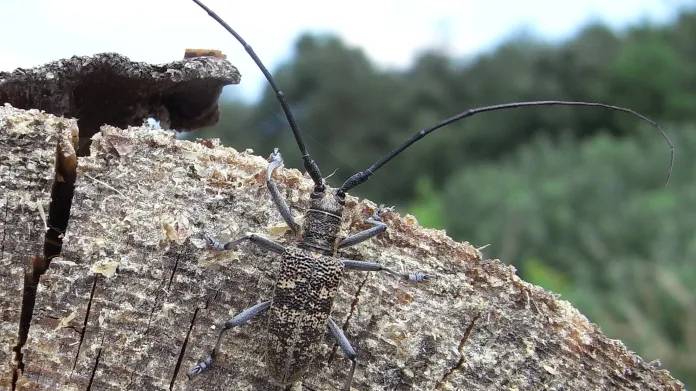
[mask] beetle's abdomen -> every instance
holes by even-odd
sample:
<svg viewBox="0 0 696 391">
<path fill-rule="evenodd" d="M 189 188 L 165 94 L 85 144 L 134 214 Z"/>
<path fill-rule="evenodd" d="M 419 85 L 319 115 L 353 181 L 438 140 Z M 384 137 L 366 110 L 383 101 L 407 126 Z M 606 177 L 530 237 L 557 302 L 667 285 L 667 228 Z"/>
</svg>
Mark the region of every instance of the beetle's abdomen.
<svg viewBox="0 0 696 391">
<path fill-rule="evenodd" d="M 266 360 L 269 377 L 280 385 L 287 385 L 299 380 L 318 352 L 322 338 L 327 331 L 327 319 L 331 312 L 334 298 L 343 273 L 343 265 L 338 259 L 297 248 L 287 247 L 279 271 L 268 321 L 268 340 Z"/>
</svg>

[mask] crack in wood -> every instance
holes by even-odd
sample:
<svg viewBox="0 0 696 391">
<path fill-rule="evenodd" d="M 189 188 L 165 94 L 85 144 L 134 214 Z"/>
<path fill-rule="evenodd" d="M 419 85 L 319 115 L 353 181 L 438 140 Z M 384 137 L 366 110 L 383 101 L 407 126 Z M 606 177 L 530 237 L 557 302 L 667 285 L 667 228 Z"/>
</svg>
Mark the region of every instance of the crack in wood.
<svg viewBox="0 0 696 391">
<path fill-rule="evenodd" d="M 348 329 L 349 325 L 349 321 L 351 320 L 355 310 L 356 310 L 363 288 L 370 276 L 369 274 L 366 274 L 364 279 L 361 282 L 355 294 L 348 314 L 342 328 L 343 328 L 344 332 Z"/>
<path fill-rule="evenodd" d="M 170 291 L 173 278 L 178 268 L 178 264 L 182 253 L 177 253 L 175 261 L 175 264 L 169 277 L 166 289 L 163 289 L 162 285 L 164 284 L 164 281 L 160 281 L 157 291 L 154 302 L 149 315 L 147 325 L 143 335 L 147 336 L 150 330 L 155 312 L 160 305 L 160 299 L 161 295 L 160 291 L 164 290 L 168 292 Z"/>
<path fill-rule="evenodd" d="M 148 322 L 145 330 L 143 334 L 145 336 L 147 336 L 150 330 L 151 325 L 154 314 L 159 305 L 159 301 L 160 295 L 158 292 L 155 297 L 155 300 L 151 310 L 148 318 Z"/>
<path fill-rule="evenodd" d="M 99 277 L 96 275 L 94 275 L 94 280 L 86 310 L 85 317 L 83 323 L 83 328 L 80 336 L 80 340 L 78 346 L 77 351 L 72 369 L 73 372 L 76 367 L 79 358 L 81 347 L 83 343 L 86 330 L 87 330 L 87 326 L 91 310 L 92 303 L 94 296 L 97 284 Z"/>
<path fill-rule="evenodd" d="M 15 354 L 14 361 L 14 366 L 12 382 L 12 390 L 15 391 L 19 376 L 24 370 L 25 364 L 22 349 L 28 338 L 28 334 L 33 315 L 40 276 L 44 273 L 48 266 L 44 256 L 36 255 L 32 260 L 31 269 L 25 272 L 21 311 L 19 323 L 17 344 L 13 349 Z"/>
<path fill-rule="evenodd" d="M 44 222 L 46 230 L 43 235 L 43 248 L 42 255 L 34 255 L 28 270 L 25 271 L 23 291 L 17 337 L 17 343 L 13 348 L 14 355 L 11 388 L 15 390 L 20 376 L 24 371 L 25 366 L 23 348 L 27 341 L 30 328 L 32 323 L 38 288 L 41 278 L 49 268 L 52 260 L 61 254 L 64 236 L 69 220 L 75 186 L 77 161 L 74 154 L 62 154 L 63 147 L 58 143 L 56 147 L 56 155 L 54 177 L 54 181 L 51 188 L 48 218 Z M 7 233 L 3 228 L 0 259 L 4 258 L 4 245 Z M 9 212 L 9 202 L 5 202 L 5 221 L 7 221 Z"/>
<path fill-rule="evenodd" d="M 0 241 L 0 259 L 4 259 L 4 255 L 6 236 L 7 230 L 5 225 L 3 223 L 2 238 Z M 6 197 L 4 212 L 4 216 L 3 221 L 6 222 L 8 221 L 9 211 L 9 201 Z"/>
<path fill-rule="evenodd" d="M 435 389 L 440 391 L 449 377 L 450 377 L 463 366 L 466 361 L 463 352 L 464 348 L 469 338 L 474 327 L 476 321 L 480 318 L 481 314 L 479 313 L 472 319 L 459 343 L 458 350 L 460 357 L 456 364 L 452 367 L 447 370 L 442 377 L 436 384 Z"/>
<path fill-rule="evenodd" d="M 101 340 L 100 346 L 97 350 L 97 354 L 95 360 L 91 373 L 89 382 L 87 386 L 86 391 L 90 391 L 95 377 L 97 368 L 99 364 L 102 352 L 104 341 L 104 335 L 103 333 Z"/>
<path fill-rule="evenodd" d="M 15 391 L 16 389 L 16 385 L 19 378 L 19 372 L 20 374 L 19 368 L 14 367 L 12 371 L 12 379 L 11 381 L 12 391 Z"/>
<path fill-rule="evenodd" d="M 173 279 L 174 276 L 177 270 L 180 257 L 181 257 L 181 253 L 178 253 L 175 260 L 175 264 L 172 270 L 168 283 L 167 287 L 167 291 L 169 291 L 170 290 Z"/>
<path fill-rule="evenodd" d="M 185 338 L 182 344 L 180 352 L 170 383 L 170 391 L 172 390 L 176 381 L 186 349 L 192 331 L 198 314 L 200 310 L 208 310 L 212 305 L 218 297 L 219 291 L 220 290 L 216 289 L 213 294 L 211 299 L 210 296 L 206 301 L 203 307 L 196 308 L 193 314 L 190 325 Z"/>
<path fill-rule="evenodd" d="M 196 308 L 193 314 L 190 325 L 185 338 L 183 342 L 181 347 L 179 356 L 171 379 L 170 384 L 169 390 L 172 390 L 176 381 L 185 352 L 190 336 L 192 330 L 194 326 L 196 318 L 198 313 L 201 308 Z M 208 304 L 206 301 L 206 305 L 201 309 L 207 309 Z"/>
<path fill-rule="evenodd" d="M 67 230 L 74 194 L 74 178 L 71 178 L 72 182 L 57 181 L 53 183 L 51 194 L 51 201 L 49 207 L 49 212 L 47 225 L 48 229 L 45 234 L 44 249 L 44 256 L 48 261 L 48 265 L 52 259 L 60 255 L 62 248 L 64 235 Z"/>
</svg>

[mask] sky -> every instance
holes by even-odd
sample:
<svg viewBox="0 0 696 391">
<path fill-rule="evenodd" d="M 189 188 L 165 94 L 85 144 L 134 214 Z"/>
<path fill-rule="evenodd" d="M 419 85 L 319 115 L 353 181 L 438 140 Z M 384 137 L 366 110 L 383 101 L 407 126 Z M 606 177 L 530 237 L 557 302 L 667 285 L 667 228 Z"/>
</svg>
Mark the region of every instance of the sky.
<svg viewBox="0 0 696 391">
<path fill-rule="evenodd" d="M 458 57 L 467 57 L 491 48 L 505 38 L 524 30 L 550 40 L 566 39 L 588 23 L 598 21 L 620 28 L 646 19 L 656 23 L 670 21 L 682 5 L 695 6 L 696 0 L 575 0 L 571 1 L 543 0 L 514 1 L 510 0 L 356 0 L 341 2 L 321 0 L 261 1 L 206 0 L 206 4 L 221 16 L 244 37 L 271 71 L 291 56 L 294 41 L 301 32 L 336 32 L 350 45 L 361 47 L 376 64 L 385 67 L 407 67 L 416 54 L 429 47 L 438 46 Z M 263 76 L 240 45 L 191 0 L 124 0 L 114 1 L 82 0 L 0 0 L 3 17 L 0 26 L 0 71 L 10 71 L 18 67 L 31 67 L 74 55 L 89 55 L 102 52 L 118 52 L 136 61 L 163 63 L 181 59 L 186 48 L 221 49 L 242 74 L 242 85 L 231 87 L 235 95 L 250 100 L 256 99 L 265 86 Z"/>
</svg>

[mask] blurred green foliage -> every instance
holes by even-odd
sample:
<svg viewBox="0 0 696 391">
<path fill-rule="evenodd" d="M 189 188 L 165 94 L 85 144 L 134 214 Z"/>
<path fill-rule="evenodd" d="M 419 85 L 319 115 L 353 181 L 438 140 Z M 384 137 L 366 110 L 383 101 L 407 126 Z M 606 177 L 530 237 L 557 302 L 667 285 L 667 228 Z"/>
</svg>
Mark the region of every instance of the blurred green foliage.
<svg viewBox="0 0 696 391">
<path fill-rule="evenodd" d="M 335 187 L 354 172 L 362 170 L 418 130 L 468 108 L 511 101 L 553 99 L 596 101 L 632 108 L 661 123 L 678 150 L 675 171 L 669 186 L 663 187 L 669 160 L 669 148 L 656 130 L 628 114 L 593 108 L 559 107 L 514 109 L 475 116 L 434 132 L 375 174 L 368 182 L 351 193 L 394 205 L 417 216 L 422 225 L 446 229 L 451 236 L 480 246 L 491 243 L 485 254 L 515 265 L 523 278 L 562 295 L 611 336 L 622 340 L 648 360 L 659 358 L 680 379 L 696 387 L 696 181 L 696 160 L 690 152 L 696 150 L 696 11 L 686 10 L 670 25 L 642 24 L 617 33 L 601 25 L 590 25 L 569 41 L 554 44 L 528 38 L 513 39 L 490 52 L 464 61 L 436 51 L 424 52 L 408 70 L 379 69 L 358 49 L 349 47 L 336 37 L 304 35 L 297 41 L 294 57 L 273 73 L 288 98 L 311 152 L 326 176 L 338 169 L 328 182 Z M 270 88 L 258 103 L 223 102 L 220 125 L 190 136 L 221 138 L 224 144 L 266 155 L 276 146 L 282 149 L 287 167 L 302 167 L 291 133 Z"/>
</svg>

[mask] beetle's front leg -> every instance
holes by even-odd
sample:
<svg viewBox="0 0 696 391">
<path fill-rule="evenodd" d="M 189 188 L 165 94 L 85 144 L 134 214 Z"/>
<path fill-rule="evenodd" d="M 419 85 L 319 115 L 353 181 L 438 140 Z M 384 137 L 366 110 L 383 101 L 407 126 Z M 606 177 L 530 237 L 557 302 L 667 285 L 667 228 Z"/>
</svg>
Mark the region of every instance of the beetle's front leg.
<svg viewBox="0 0 696 391">
<path fill-rule="evenodd" d="M 376 209 L 372 216 L 368 217 L 364 222 L 374 225 L 373 227 L 349 236 L 343 239 L 338 245 L 338 249 L 349 247 L 355 245 L 371 238 L 381 233 L 386 231 L 387 225 L 381 221 L 380 209 Z"/>
<path fill-rule="evenodd" d="M 283 165 L 283 160 L 278 148 L 274 148 L 273 153 L 269 156 L 270 161 L 266 171 L 266 183 L 274 204 L 284 220 L 294 234 L 297 235 L 299 230 L 299 226 L 295 221 L 291 211 L 286 201 L 280 193 L 275 183 L 271 178 L 273 170 Z"/>
</svg>

